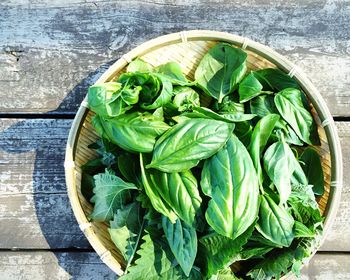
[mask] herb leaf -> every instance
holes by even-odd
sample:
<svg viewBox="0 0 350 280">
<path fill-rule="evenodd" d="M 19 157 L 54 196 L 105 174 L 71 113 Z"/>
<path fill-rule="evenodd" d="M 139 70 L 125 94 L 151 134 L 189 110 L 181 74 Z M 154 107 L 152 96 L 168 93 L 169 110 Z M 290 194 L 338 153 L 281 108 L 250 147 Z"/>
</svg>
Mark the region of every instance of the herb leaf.
<svg viewBox="0 0 350 280">
<path fill-rule="evenodd" d="M 167 217 L 163 216 L 162 219 L 162 224 L 166 239 L 167 239 L 171 250 L 186 276 L 189 276 L 197 253 L 197 236 L 195 228 L 184 223 L 177 219 L 174 225 Z"/>
<path fill-rule="evenodd" d="M 137 188 L 134 184 L 125 182 L 120 178 L 110 172 L 106 169 L 105 173 L 101 173 L 94 176 L 95 186 L 93 190 L 94 194 L 91 200 L 95 205 L 93 211 L 90 216 L 93 220 L 100 221 L 107 221 L 111 220 L 116 210 L 120 208 L 127 203 L 130 198 L 130 190 L 137 190 Z"/>
<path fill-rule="evenodd" d="M 238 83 L 243 77 L 247 68 L 245 62 L 248 55 L 240 49 L 232 47 L 231 45 L 224 43 L 220 43 L 210 49 L 200 62 L 195 73 L 195 79 L 200 87 L 208 94 L 217 100 L 220 104 L 223 98 L 234 90 Z"/>
<path fill-rule="evenodd" d="M 231 135 L 233 129 L 233 125 L 224 122 L 213 120 L 199 118 L 197 119 L 188 119 L 174 126 L 165 133 L 157 140 L 154 150 L 152 161 L 146 168 L 154 168 L 166 172 L 180 172 L 184 170 L 187 170 L 197 165 L 200 160 L 207 158 L 211 156 L 221 149 Z"/>
<path fill-rule="evenodd" d="M 241 235 L 252 224 L 256 218 L 258 210 L 258 193 L 259 191 L 258 180 L 254 166 L 248 152 L 244 146 L 235 135 L 232 135 L 225 146 L 212 157 L 205 161 L 202 173 L 201 187 L 205 194 L 211 197 L 206 213 L 206 219 L 209 225 L 218 233 L 224 236 L 234 239 Z"/>
</svg>

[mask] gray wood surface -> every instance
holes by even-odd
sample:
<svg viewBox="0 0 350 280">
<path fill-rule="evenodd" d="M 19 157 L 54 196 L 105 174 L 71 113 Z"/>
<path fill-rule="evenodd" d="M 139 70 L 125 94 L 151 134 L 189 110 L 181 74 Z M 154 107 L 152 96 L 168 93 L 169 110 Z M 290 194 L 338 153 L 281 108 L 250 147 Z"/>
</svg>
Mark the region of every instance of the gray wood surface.
<svg viewBox="0 0 350 280">
<path fill-rule="evenodd" d="M 0 142 L 0 168 L 1 178 L 0 199 L 0 249 L 19 248 L 67 248 L 71 247 L 90 248 L 89 244 L 80 232 L 71 209 L 66 192 L 63 167 L 65 142 L 71 124 L 71 120 L 32 119 L 28 120 L 0 119 L 0 138 L 4 140 Z M 322 249 L 326 251 L 350 251 L 350 240 L 345 236 L 350 236 L 350 178 L 349 173 L 345 172 L 343 193 L 338 215 Z M 345 170 L 350 170 L 350 122 L 338 122 L 337 126 L 342 144 Z"/>
<path fill-rule="evenodd" d="M 338 116 L 349 116 L 350 54 L 350 1 L 300 1 L 265 0 L 237 1 L 186 1 L 182 0 L 110 1 L 19 0 L 0 1 L 0 112 L 33 112 L 74 113 L 86 92 L 88 85 L 92 84 L 105 69 L 122 54 L 143 42 L 160 35 L 182 30 L 199 29 L 209 29 L 230 32 L 245 36 L 270 46 L 285 55 L 303 69 L 315 84 L 325 98 L 333 115 Z"/>
<path fill-rule="evenodd" d="M 110 269 L 104 264 L 100 260 L 96 253 L 85 252 L 79 253 L 74 252 L 64 253 L 54 253 L 47 251 L 38 251 L 34 252 L 0 252 L 0 274 L 2 280 L 40 280 L 55 279 L 66 280 L 70 279 L 77 280 L 85 280 L 116 279 L 116 277 Z M 346 280 L 350 279 L 350 259 L 347 254 L 317 254 L 310 262 L 308 266 L 304 267 L 300 280 Z M 292 276 L 287 280 L 297 280 L 298 278 Z"/>
</svg>

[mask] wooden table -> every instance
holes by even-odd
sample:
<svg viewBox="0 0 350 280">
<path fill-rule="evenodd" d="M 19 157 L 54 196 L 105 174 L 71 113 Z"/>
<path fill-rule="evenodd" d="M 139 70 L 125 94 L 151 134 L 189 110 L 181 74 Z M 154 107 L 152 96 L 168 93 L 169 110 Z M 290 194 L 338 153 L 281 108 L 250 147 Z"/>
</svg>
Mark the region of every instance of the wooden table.
<svg viewBox="0 0 350 280">
<path fill-rule="evenodd" d="M 278 0 L 223 1 L 149 0 L 138 1 L 78 0 L 9 0 L 0 2 L 0 219 L 0 279 L 115 279 L 114 274 L 102 263 L 80 231 L 72 212 L 66 192 L 63 165 L 66 139 L 76 111 L 89 86 L 121 55 L 143 42 L 160 35 L 182 30 L 197 29 L 209 29 L 230 32 L 245 36 L 270 46 L 290 59 L 305 71 L 324 97 L 336 121 L 343 148 L 345 181 L 339 211 L 333 227 L 320 251 L 303 271 L 303 279 L 350 279 L 350 162 L 350 1 L 318 1 L 304 0 L 294 1 Z"/>
</svg>

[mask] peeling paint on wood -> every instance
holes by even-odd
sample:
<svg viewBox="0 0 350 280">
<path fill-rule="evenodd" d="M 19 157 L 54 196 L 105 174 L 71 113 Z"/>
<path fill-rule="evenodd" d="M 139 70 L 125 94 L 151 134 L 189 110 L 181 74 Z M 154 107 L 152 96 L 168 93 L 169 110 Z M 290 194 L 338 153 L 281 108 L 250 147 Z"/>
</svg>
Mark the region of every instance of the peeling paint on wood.
<svg viewBox="0 0 350 280">
<path fill-rule="evenodd" d="M 285 55 L 304 69 L 326 100 L 334 115 L 348 116 L 350 95 L 348 90 L 350 77 L 350 29 L 348 24 L 350 20 L 350 1 L 257 1 L 183 1 L 156 0 L 142 1 L 68 1 L 26 0 L 18 1 L 12 0 L 0 5 L 0 110 L 4 112 L 46 112 L 53 111 L 75 113 L 88 88 L 108 66 L 121 55 L 141 43 L 158 36 L 181 30 L 198 29 L 209 29 L 230 32 L 245 36 L 270 46 Z"/>
</svg>

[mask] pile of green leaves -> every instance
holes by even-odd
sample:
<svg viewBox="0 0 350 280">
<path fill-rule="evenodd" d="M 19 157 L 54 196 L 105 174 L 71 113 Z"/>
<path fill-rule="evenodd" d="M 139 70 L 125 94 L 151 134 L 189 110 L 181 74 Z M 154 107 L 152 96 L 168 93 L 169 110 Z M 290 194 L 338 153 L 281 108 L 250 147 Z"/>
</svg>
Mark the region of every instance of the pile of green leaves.
<svg viewBox="0 0 350 280">
<path fill-rule="evenodd" d="M 296 81 L 278 69 L 266 69 L 247 72 L 247 54 L 242 50 L 220 42 L 209 50 L 197 67 L 194 81 L 187 80 L 177 63 L 170 62 L 155 68 L 139 59 L 130 63 L 126 72 L 114 81 L 90 86 L 88 94 L 89 107 L 95 114 L 92 123 L 101 139 L 89 147 L 96 150 L 98 157 L 83 165 L 82 190 L 85 197 L 95 205 L 89 219 L 109 223 L 109 232 L 112 240 L 125 259 L 125 275 L 119 279 L 266 279 L 277 278 L 291 270 L 297 275 L 302 265 L 317 249 L 322 231 L 323 220 L 315 198 L 324 192 L 324 179 L 319 155 L 312 145 L 320 145 L 316 126 L 306 98 Z M 237 261 L 241 269 L 234 274 L 229 267 Z"/>
</svg>

